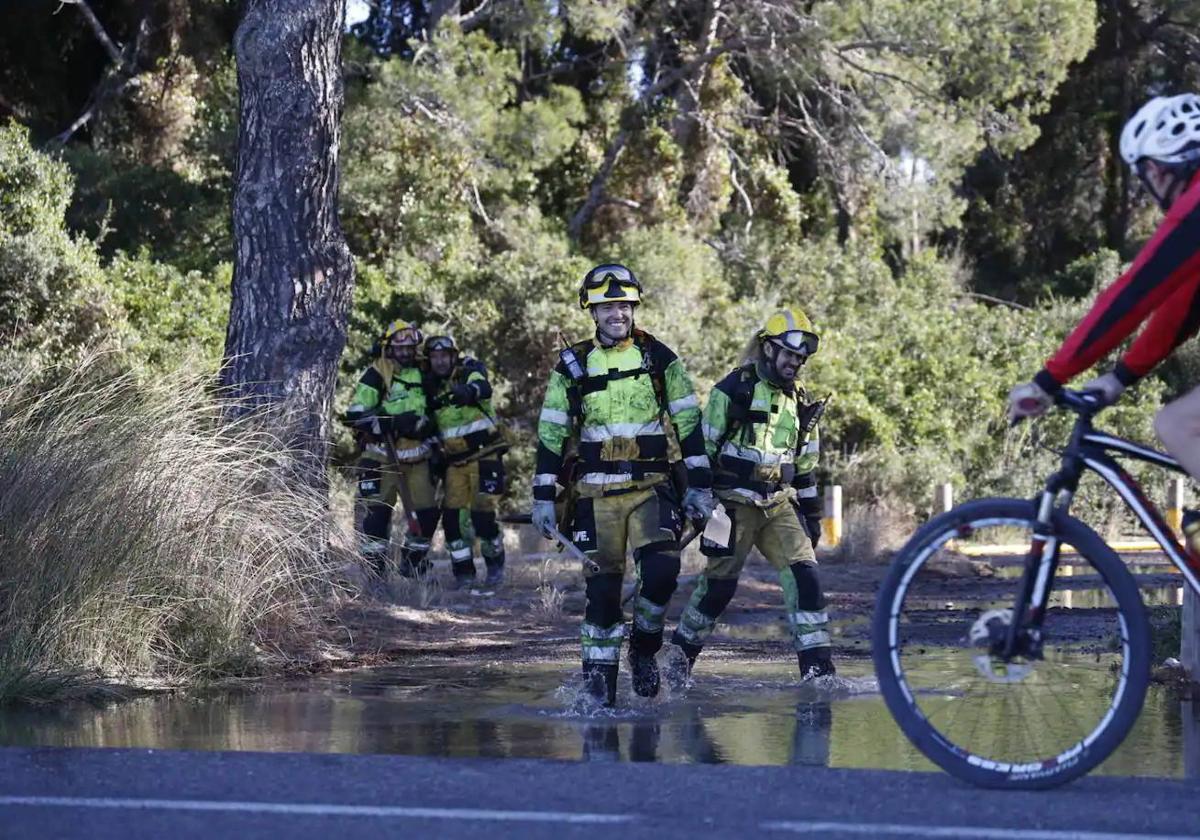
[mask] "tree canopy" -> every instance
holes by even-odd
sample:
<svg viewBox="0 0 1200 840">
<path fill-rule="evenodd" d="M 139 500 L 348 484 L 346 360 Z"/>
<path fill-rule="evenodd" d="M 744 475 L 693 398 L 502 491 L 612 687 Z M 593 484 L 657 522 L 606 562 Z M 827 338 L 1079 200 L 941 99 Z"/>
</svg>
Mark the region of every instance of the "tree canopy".
<svg viewBox="0 0 1200 840">
<path fill-rule="evenodd" d="M 805 307 L 823 335 L 823 349 L 804 374 L 811 390 L 834 393 L 825 438 L 828 472 L 875 496 L 949 479 L 970 490 L 1015 485 L 999 414 L 1009 384 L 1031 375 L 1098 287 L 1113 279 L 1151 230 L 1157 214 L 1114 153 L 1121 122 L 1149 95 L 1200 89 L 1200 14 L 1193 3 L 1081 0 L 600 0 L 380 0 L 345 36 L 340 216 L 358 275 L 342 377 L 353 377 L 384 322 L 400 315 L 452 333 L 495 372 L 500 408 L 528 443 L 559 329 L 574 339 L 589 329 L 573 298 L 580 276 L 599 259 L 628 262 L 648 286 L 639 321 L 680 351 L 704 391 L 731 365 L 755 325 L 777 304 Z M 57 8 L 20 3 L 0 40 L 0 292 L 8 335 L 4 371 L 102 345 L 149 376 L 187 356 L 218 359 L 228 311 L 237 102 L 233 45 L 239 6 L 230 0 L 75 1 Z M 1112 417 L 1126 432 L 1149 436 L 1148 414 L 1163 396 L 1186 385 L 1197 366 L 1186 353 Z"/>
</svg>

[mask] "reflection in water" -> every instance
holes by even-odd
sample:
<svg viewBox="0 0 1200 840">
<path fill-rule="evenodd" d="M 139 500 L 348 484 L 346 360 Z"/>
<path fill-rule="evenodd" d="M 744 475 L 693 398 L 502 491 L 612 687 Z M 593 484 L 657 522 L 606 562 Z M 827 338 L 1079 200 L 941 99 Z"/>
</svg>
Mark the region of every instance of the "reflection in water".
<svg viewBox="0 0 1200 840">
<path fill-rule="evenodd" d="M 81 705 L 44 710 L 17 709 L 0 712 L 0 744 L 297 751 L 581 760 L 932 769 L 896 728 L 877 693 L 866 662 L 848 661 L 831 689 L 797 684 L 792 663 L 720 660 L 703 662 L 687 694 L 650 703 L 633 697 L 626 677 L 621 686 L 622 709 L 586 714 L 573 710 L 561 691 L 574 678 L 571 666 L 507 663 L 495 666 L 427 665 L 332 676 L 257 692 L 206 698 L 168 697 L 144 699 L 103 708 Z M 1188 773 L 1200 775 L 1200 722 L 1190 705 L 1182 717 L 1179 702 L 1155 688 L 1133 735 L 1101 771 L 1120 774 L 1183 775 L 1183 741 L 1190 738 Z"/>
<path fill-rule="evenodd" d="M 829 766 L 831 737 L 833 726 L 833 706 L 827 699 L 809 702 L 803 701 L 796 706 L 796 727 L 793 739 L 792 764 L 806 766 Z"/>
<path fill-rule="evenodd" d="M 1182 734 L 1182 740 L 1184 752 L 1184 776 L 1188 778 L 1200 778 L 1200 700 L 1185 700 L 1181 702 Z"/>
</svg>

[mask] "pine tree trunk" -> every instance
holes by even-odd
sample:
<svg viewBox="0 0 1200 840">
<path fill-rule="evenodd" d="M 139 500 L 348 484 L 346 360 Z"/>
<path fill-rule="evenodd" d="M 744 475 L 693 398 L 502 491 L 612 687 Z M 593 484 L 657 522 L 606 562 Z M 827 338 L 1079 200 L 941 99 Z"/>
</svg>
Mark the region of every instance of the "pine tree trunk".
<svg viewBox="0 0 1200 840">
<path fill-rule="evenodd" d="M 272 429 L 301 454 L 300 474 L 315 486 L 324 486 L 327 442 L 338 360 L 345 344 L 347 317 L 354 279 L 352 259 L 340 228 L 337 211 L 339 130 L 343 100 L 341 58 L 344 0 L 247 0 L 235 40 L 240 98 L 240 116 L 233 212 L 235 265 L 222 380 L 238 403 L 236 414 L 272 412 Z"/>
</svg>

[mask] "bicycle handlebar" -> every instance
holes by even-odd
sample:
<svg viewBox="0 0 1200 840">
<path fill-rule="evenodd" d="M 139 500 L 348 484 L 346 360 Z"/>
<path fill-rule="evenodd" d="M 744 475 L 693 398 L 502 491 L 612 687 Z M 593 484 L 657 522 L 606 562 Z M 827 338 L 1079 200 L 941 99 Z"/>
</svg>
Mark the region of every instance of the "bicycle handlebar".
<svg viewBox="0 0 1200 840">
<path fill-rule="evenodd" d="M 1079 414 L 1093 415 L 1109 405 L 1103 398 L 1103 392 L 1098 390 L 1084 391 L 1076 391 L 1063 388 L 1055 397 L 1056 404 L 1069 409 Z"/>
<path fill-rule="evenodd" d="M 1055 404 L 1073 411 L 1078 414 L 1090 418 L 1110 404 L 1103 401 L 1103 392 L 1097 390 L 1087 391 L 1077 391 L 1063 388 L 1054 397 Z M 1018 425 L 1026 418 L 1021 415 L 1012 419 L 1010 423 L 1010 428 Z"/>
</svg>

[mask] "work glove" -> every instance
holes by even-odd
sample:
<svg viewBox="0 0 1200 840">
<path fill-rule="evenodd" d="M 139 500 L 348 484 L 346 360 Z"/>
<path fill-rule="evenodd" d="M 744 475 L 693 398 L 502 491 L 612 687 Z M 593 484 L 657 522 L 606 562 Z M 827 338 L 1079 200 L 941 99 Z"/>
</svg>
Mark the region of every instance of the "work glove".
<svg viewBox="0 0 1200 840">
<path fill-rule="evenodd" d="M 1088 382 L 1081 387 L 1083 391 L 1101 392 L 1101 401 L 1106 405 L 1112 405 L 1124 391 L 1126 387 L 1113 372 L 1108 372 Z"/>
<path fill-rule="evenodd" d="M 1015 386 L 1009 393 L 1009 407 L 1008 414 L 1010 421 L 1015 423 L 1023 419 L 1041 416 L 1053 405 L 1053 398 L 1037 384 L 1032 381 Z"/>
<path fill-rule="evenodd" d="M 464 406 L 476 404 L 478 401 L 478 391 L 469 384 L 464 383 L 455 385 L 451 388 L 448 397 L 450 404 L 457 406 Z"/>
<path fill-rule="evenodd" d="M 535 500 L 532 507 L 531 520 L 535 528 L 546 538 L 552 539 L 551 530 L 557 528 L 557 519 L 554 501 Z"/>
<path fill-rule="evenodd" d="M 705 489 L 690 487 L 686 490 L 683 500 L 682 506 L 684 514 L 690 521 L 704 523 L 711 517 L 717 503 L 715 497 L 710 489 Z"/>
</svg>

